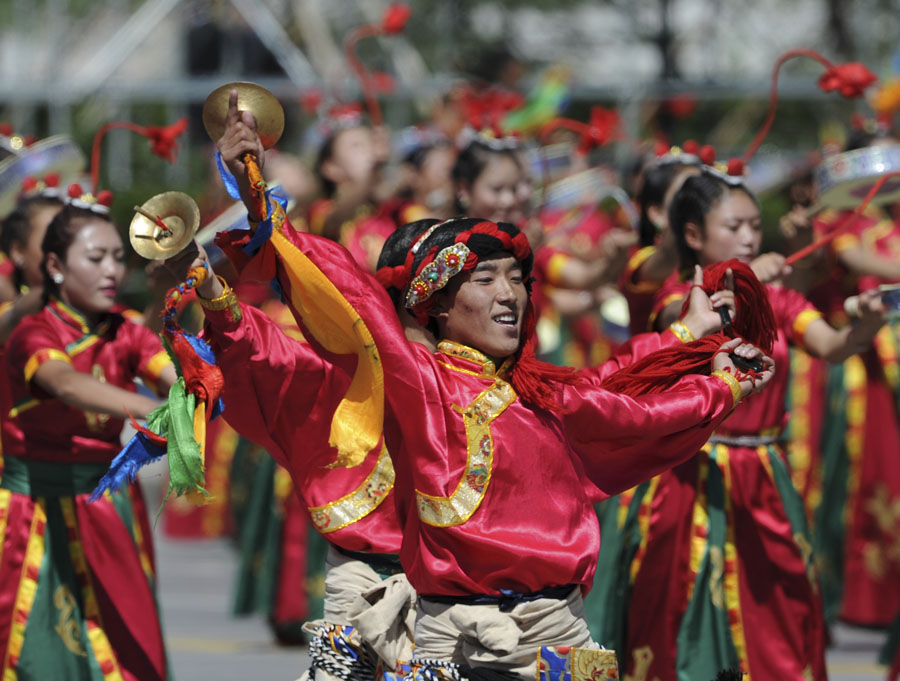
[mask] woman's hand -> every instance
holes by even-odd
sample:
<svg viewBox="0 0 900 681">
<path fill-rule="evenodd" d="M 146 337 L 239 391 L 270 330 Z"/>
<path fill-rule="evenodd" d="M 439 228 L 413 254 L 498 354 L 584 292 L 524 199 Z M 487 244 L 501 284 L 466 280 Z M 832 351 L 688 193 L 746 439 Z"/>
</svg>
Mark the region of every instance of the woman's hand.
<svg viewBox="0 0 900 681">
<path fill-rule="evenodd" d="M 220 297 L 224 292 L 224 287 L 215 274 L 205 249 L 194 239 L 179 253 L 163 262 L 163 265 L 178 282 L 184 281 L 192 269 L 199 267 L 205 267 L 209 274 L 204 281 L 196 287 L 197 294 L 202 298 L 209 300 Z"/>
<path fill-rule="evenodd" d="M 753 378 L 749 377 L 739 381 L 742 391 L 742 399 L 764 389 L 775 373 L 775 364 L 773 359 L 767 356 L 758 348 L 749 343 L 745 343 L 742 339 L 737 338 L 724 343 L 714 357 L 712 363 L 712 371 L 725 371 L 738 378 L 739 375 L 747 373 L 737 367 L 730 356 L 732 353 L 749 360 L 758 359 L 763 363 L 763 370 L 760 376 Z"/>
<path fill-rule="evenodd" d="M 784 277 L 790 274 L 792 270 L 790 266 L 786 265 L 785 257 L 778 253 L 770 252 L 761 255 L 756 258 L 750 263 L 750 267 L 761 283 L 768 283 Z"/>
<path fill-rule="evenodd" d="M 725 288 L 715 292 L 710 296 L 702 289 L 703 279 L 703 273 L 698 264 L 694 270 L 693 285 L 689 295 L 688 309 L 681 321 L 696 339 L 721 330 L 723 326 L 723 320 L 718 308 L 727 307 L 732 323 L 736 317 L 736 306 L 734 292 L 734 278 L 731 269 L 726 270 Z"/>
</svg>

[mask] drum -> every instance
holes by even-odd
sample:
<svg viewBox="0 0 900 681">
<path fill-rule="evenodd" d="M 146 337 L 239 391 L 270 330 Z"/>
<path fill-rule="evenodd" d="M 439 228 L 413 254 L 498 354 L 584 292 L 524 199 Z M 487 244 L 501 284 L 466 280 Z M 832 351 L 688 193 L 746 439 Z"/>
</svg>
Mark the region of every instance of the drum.
<svg viewBox="0 0 900 681">
<path fill-rule="evenodd" d="M 831 156 L 823 161 L 814 171 L 818 193 L 817 208 L 846 209 L 854 209 L 860 204 L 878 179 L 886 173 L 900 171 L 900 144 L 884 146 L 875 146 L 858 149 Z M 888 179 L 873 199 L 873 203 L 884 205 L 900 201 L 900 177 Z"/>
</svg>

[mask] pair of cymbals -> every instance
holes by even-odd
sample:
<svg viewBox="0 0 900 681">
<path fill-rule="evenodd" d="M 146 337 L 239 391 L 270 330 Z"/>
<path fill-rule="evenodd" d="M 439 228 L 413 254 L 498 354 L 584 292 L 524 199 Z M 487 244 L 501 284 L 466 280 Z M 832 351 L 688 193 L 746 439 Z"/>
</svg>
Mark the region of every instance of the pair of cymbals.
<svg viewBox="0 0 900 681">
<path fill-rule="evenodd" d="M 166 259 L 175 255 L 185 248 L 198 232 L 200 221 L 199 209 L 195 201 L 184 193 L 171 191 L 156 195 L 140 206 L 135 208 L 136 213 L 129 227 L 129 239 L 135 251 L 144 258 L 156 260 Z M 247 82 L 234 82 L 219 87 L 208 96 L 203 107 L 202 118 L 207 133 L 214 142 L 224 135 L 231 91 L 236 90 L 238 95 L 238 110 L 251 112 L 256 120 L 257 130 L 264 148 L 269 149 L 278 142 L 284 130 L 284 113 L 281 105 L 271 92 L 256 84 Z"/>
</svg>

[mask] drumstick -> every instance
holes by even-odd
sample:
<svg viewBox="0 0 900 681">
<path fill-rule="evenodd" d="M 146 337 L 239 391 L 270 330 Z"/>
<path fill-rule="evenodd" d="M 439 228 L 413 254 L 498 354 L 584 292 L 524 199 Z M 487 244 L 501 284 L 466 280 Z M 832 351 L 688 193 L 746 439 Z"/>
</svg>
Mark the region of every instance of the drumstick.
<svg viewBox="0 0 900 681">
<path fill-rule="evenodd" d="M 826 235 L 792 254 L 786 259 L 785 264 L 792 265 L 848 231 L 855 223 L 887 180 L 893 177 L 900 177 L 900 170 L 881 175 L 871 188 L 861 204 L 856 208 L 851 216 L 842 225 Z"/>
</svg>

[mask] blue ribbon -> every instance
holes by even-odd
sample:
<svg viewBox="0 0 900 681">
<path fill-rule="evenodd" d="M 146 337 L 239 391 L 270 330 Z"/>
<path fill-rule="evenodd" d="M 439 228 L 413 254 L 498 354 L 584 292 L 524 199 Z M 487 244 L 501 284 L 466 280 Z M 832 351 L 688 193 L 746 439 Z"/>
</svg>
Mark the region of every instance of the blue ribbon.
<svg viewBox="0 0 900 681">
<path fill-rule="evenodd" d="M 217 152 L 216 155 L 216 161 L 219 172 L 225 186 L 227 192 L 232 199 L 241 200 L 241 198 L 236 179 L 234 177 L 225 167 L 222 158 L 221 154 Z"/>
</svg>

